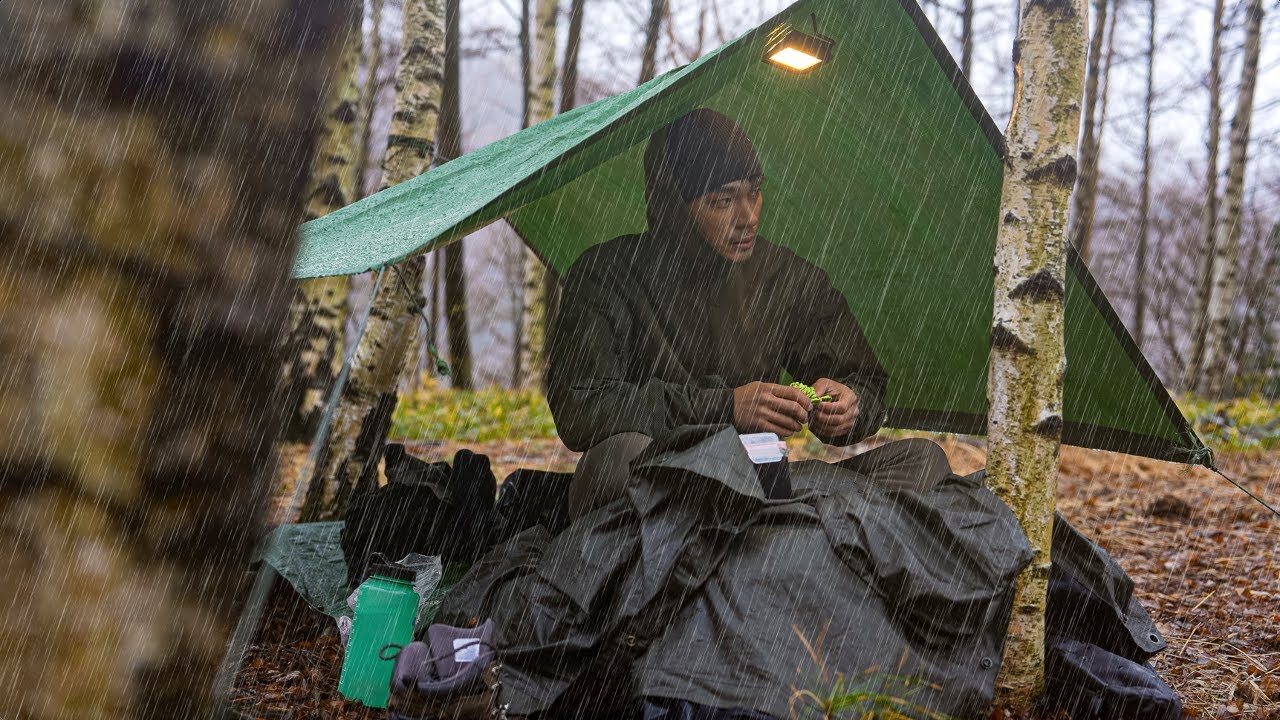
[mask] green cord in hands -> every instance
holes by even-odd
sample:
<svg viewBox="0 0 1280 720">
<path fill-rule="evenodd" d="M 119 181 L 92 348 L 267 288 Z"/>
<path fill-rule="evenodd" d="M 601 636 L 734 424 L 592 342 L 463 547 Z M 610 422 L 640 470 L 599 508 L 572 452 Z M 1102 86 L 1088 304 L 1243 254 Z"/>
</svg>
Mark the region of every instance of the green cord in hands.
<svg viewBox="0 0 1280 720">
<path fill-rule="evenodd" d="M 825 395 L 819 396 L 815 390 L 810 386 L 798 381 L 790 383 L 790 387 L 801 390 L 809 399 L 812 404 L 816 404 L 833 401 L 833 397 L 829 395 Z"/>
</svg>

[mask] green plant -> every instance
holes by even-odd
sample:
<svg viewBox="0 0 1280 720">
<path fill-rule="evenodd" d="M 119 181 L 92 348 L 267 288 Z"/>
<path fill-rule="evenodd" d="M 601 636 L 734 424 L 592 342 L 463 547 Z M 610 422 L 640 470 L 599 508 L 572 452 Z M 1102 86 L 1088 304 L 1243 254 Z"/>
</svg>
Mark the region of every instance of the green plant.
<svg viewBox="0 0 1280 720">
<path fill-rule="evenodd" d="M 1185 396 L 1179 400 L 1180 409 L 1192 424 L 1197 434 L 1215 449 L 1246 450 L 1255 449 L 1264 450 L 1280 447 L 1280 402 L 1257 395 L 1220 401 L 1211 401 L 1192 396 Z"/>
<path fill-rule="evenodd" d="M 554 422 L 545 398 L 538 391 L 526 389 L 511 390 L 494 387 L 479 390 L 459 391 L 441 387 L 433 378 L 428 377 L 423 380 L 422 386 L 410 395 L 402 396 L 393 415 L 391 435 L 395 439 L 437 441 L 452 440 L 476 442 L 552 438 L 556 437 Z"/>
<path fill-rule="evenodd" d="M 789 720 L 951 720 L 949 716 L 933 711 L 910 700 L 910 696 L 918 693 L 923 689 L 940 689 L 937 685 L 920 678 L 880 672 L 877 666 L 851 677 L 827 669 L 822 646 L 828 627 L 824 627 L 812 644 L 799 628 L 793 625 L 793 630 L 817 668 L 817 674 L 803 688 L 792 685 L 788 706 Z"/>
</svg>

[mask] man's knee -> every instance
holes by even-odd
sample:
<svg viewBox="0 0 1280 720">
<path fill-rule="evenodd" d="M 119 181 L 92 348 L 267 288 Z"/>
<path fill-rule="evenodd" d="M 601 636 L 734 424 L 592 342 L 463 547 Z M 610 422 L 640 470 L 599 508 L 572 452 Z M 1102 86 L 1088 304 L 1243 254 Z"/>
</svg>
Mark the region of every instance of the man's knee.
<svg viewBox="0 0 1280 720">
<path fill-rule="evenodd" d="M 630 462 L 652 442 L 651 437 L 639 432 L 624 432 L 606 438 L 590 448 L 582 455 L 575 470 L 570 492 L 570 515 L 575 518 L 623 496 L 630 474 Z"/>
<path fill-rule="evenodd" d="M 839 465 L 868 476 L 874 481 L 885 485 L 916 491 L 927 491 L 939 484 L 952 470 L 944 450 L 935 442 L 922 438 L 910 438 L 885 444 L 858 456 L 842 461 Z"/>
</svg>

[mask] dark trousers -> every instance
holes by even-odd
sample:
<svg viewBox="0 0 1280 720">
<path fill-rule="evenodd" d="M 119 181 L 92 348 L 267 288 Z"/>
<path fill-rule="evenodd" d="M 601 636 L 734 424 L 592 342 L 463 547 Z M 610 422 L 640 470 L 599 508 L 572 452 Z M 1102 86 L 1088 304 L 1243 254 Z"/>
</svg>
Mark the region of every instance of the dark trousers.
<svg viewBox="0 0 1280 720">
<path fill-rule="evenodd" d="M 590 448 L 582 455 L 575 471 L 569 494 L 569 512 L 573 519 L 623 496 L 631 475 L 630 464 L 653 440 L 648 436 L 634 431 L 611 436 Z M 866 476 L 877 482 L 907 490 L 926 491 L 934 487 L 952 471 L 946 454 L 938 444 L 924 438 L 912 438 L 888 443 L 833 464 Z"/>
</svg>

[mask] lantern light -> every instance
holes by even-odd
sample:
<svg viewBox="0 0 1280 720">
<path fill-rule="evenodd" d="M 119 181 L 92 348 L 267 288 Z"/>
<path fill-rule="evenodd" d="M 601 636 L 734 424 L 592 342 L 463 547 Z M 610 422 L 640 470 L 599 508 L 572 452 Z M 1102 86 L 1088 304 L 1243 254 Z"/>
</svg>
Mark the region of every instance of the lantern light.
<svg viewBox="0 0 1280 720">
<path fill-rule="evenodd" d="M 821 63 L 830 59 L 834 43 L 832 39 L 818 33 L 815 12 L 812 16 L 814 34 L 805 33 L 785 25 L 780 26 L 770 35 L 763 60 L 793 72 L 802 73 L 810 70 Z"/>
</svg>

